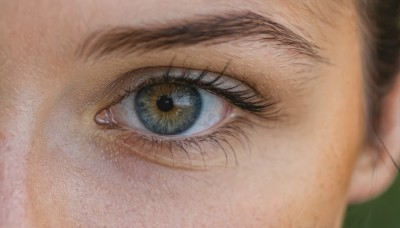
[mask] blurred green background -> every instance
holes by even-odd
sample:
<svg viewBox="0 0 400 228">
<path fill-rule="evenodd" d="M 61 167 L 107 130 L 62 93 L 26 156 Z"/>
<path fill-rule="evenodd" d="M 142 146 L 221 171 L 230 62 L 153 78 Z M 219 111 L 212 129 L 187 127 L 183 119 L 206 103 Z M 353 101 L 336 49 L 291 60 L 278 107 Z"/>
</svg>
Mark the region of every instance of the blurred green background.
<svg viewBox="0 0 400 228">
<path fill-rule="evenodd" d="M 384 194 L 378 198 L 369 202 L 359 205 L 349 207 L 346 216 L 344 228 L 400 228 L 400 177 L 398 177 L 392 187 Z"/>
</svg>

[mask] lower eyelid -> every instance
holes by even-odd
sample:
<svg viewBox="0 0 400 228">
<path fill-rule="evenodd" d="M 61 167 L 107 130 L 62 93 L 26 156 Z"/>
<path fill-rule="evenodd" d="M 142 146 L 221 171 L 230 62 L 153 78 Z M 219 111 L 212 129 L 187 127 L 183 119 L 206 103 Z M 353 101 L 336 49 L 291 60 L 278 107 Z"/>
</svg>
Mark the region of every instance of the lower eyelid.
<svg viewBox="0 0 400 228">
<path fill-rule="evenodd" d="M 250 141 L 246 133 L 253 128 L 253 123 L 245 119 L 235 117 L 215 130 L 214 132 L 204 136 L 189 138 L 184 140 L 174 139 L 162 139 L 155 137 L 151 137 L 136 133 L 118 130 L 114 130 L 111 139 L 107 136 L 103 142 L 111 143 L 117 152 L 114 151 L 112 157 L 123 157 L 127 159 L 141 158 L 167 167 L 191 170 L 204 170 L 228 167 L 236 167 L 240 161 L 237 159 L 250 155 Z M 110 146 L 103 146 L 106 148 Z"/>
<path fill-rule="evenodd" d="M 197 129 L 188 129 L 178 136 L 165 136 L 153 134 L 146 129 L 140 122 L 138 118 L 132 120 L 132 116 L 130 112 L 134 111 L 133 99 L 135 98 L 132 92 L 124 97 L 118 104 L 126 104 L 130 107 L 129 110 L 123 110 L 119 105 L 113 108 L 109 107 L 106 113 L 111 121 L 107 126 L 117 126 L 112 130 L 114 137 L 105 137 L 108 145 L 117 148 L 118 154 L 131 158 L 137 156 L 162 165 L 178 168 L 189 169 L 207 169 L 210 167 L 230 167 L 238 165 L 238 155 L 243 155 L 245 150 L 248 153 L 250 142 L 248 135 L 253 129 L 254 121 L 258 116 L 254 113 L 261 114 L 265 111 L 264 107 L 268 108 L 265 118 L 260 118 L 263 120 L 271 120 L 272 113 L 275 106 L 273 100 L 263 100 L 249 88 L 250 94 L 240 95 L 241 90 L 236 91 L 239 87 L 232 90 L 221 90 L 213 92 L 209 91 L 216 96 L 224 95 L 219 98 L 224 105 L 218 110 L 210 110 L 219 113 L 223 116 L 222 121 L 217 121 L 217 117 L 211 117 L 199 121 L 205 121 L 201 124 L 216 124 L 211 128 L 195 134 Z M 121 117 L 114 114 L 118 111 L 122 113 L 125 117 L 124 118 L 138 123 L 135 129 L 119 125 L 124 122 Z M 243 100 L 238 99 L 235 101 L 237 95 L 242 97 Z M 230 89 L 229 85 L 236 85 L 227 83 L 225 86 Z M 245 97 L 255 97 L 248 100 Z M 235 102 L 240 105 L 233 106 Z M 125 83 L 118 83 L 121 85 Z"/>
</svg>

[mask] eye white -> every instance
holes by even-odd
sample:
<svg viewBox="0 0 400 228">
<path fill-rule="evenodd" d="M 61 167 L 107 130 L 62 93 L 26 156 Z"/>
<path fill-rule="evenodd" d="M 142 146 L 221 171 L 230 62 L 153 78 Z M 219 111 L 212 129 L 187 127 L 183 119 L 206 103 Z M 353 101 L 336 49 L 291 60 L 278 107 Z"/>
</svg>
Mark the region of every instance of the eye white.
<svg viewBox="0 0 400 228">
<path fill-rule="evenodd" d="M 201 89 L 197 89 L 200 95 L 202 102 L 202 107 L 199 115 L 191 127 L 179 134 L 165 137 L 188 136 L 197 135 L 212 128 L 224 119 L 229 109 L 228 104 L 216 95 L 213 94 Z M 132 129 L 137 131 L 141 131 L 147 134 L 155 134 L 145 127 L 141 121 L 135 109 L 135 101 L 136 93 L 132 93 L 127 97 L 117 104 L 111 107 L 110 110 L 113 115 L 113 119 L 117 124 L 126 129 Z"/>
<path fill-rule="evenodd" d="M 189 135 L 193 135 L 198 134 L 211 128 L 215 126 L 225 118 L 227 110 L 227 105 L 225 101 L 215 95 L 203 90 L 199 89 L 199 91 L 202 101 L 202 108 L 198 118 L 191 127 L 182 133 L 180 134 L 185 136 Z"/>
</svg>

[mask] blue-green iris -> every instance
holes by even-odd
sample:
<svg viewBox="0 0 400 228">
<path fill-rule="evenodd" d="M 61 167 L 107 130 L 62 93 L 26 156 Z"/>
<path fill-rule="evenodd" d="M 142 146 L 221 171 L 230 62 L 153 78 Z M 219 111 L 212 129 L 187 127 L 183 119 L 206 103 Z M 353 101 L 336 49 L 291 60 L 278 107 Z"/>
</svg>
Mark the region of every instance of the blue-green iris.
<svg viewBox="0 0 400 228">
<path fill-rule="evenodd" d="M 201 96 L 197 89 L 191 86 L 180 84 L 154 84 L 156 85 L 149 86 L 142 89 L 138 92 L 135 98 L 135 108 L 142 124 L 149 130 L 154 133 L 165 135 L 177 135 L 187 130 L 195 123 L 198 118 L 202 108 L 202 101 Z"/>
</svg>

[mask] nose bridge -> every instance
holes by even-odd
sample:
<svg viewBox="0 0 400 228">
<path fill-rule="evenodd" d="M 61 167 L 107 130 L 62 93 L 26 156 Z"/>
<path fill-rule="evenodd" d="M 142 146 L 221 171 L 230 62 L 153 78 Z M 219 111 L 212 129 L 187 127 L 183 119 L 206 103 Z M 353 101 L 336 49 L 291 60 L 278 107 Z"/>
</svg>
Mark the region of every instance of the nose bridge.
<svg viewBox="0 0 400 228">
<path fill-rule="evenodd" d="M 32 151 L 33 133 L 32 131 L 34 123 L 33 119 L 34 113 L 34 104 L 28 100 L 32 99 L 27 91 L 21 88 L 27 88 L 26 86 L 8 81 L 4 84 L 5 77 L 0 76 L 0 83 L 4 83 L 0 88 L 0 175 L 0 227 L 26 227 L 30 225 L 28 223 L 30 202 L 29 197 L 29 175 L 31 166 L 29 163 L 28 158 Z"/>
<path fill-rule="evenodd" d="M 0 227 L 17 227 L 26 226 L 28 215 L 28 206 L 29 204 L 28 199 L 27 172 L 28 174 L 26 157 L 27 151 L 27 144 L 21 141 L 19 141 L 11 134 L 0 132 L 0 208 Z"/>
</svg>

